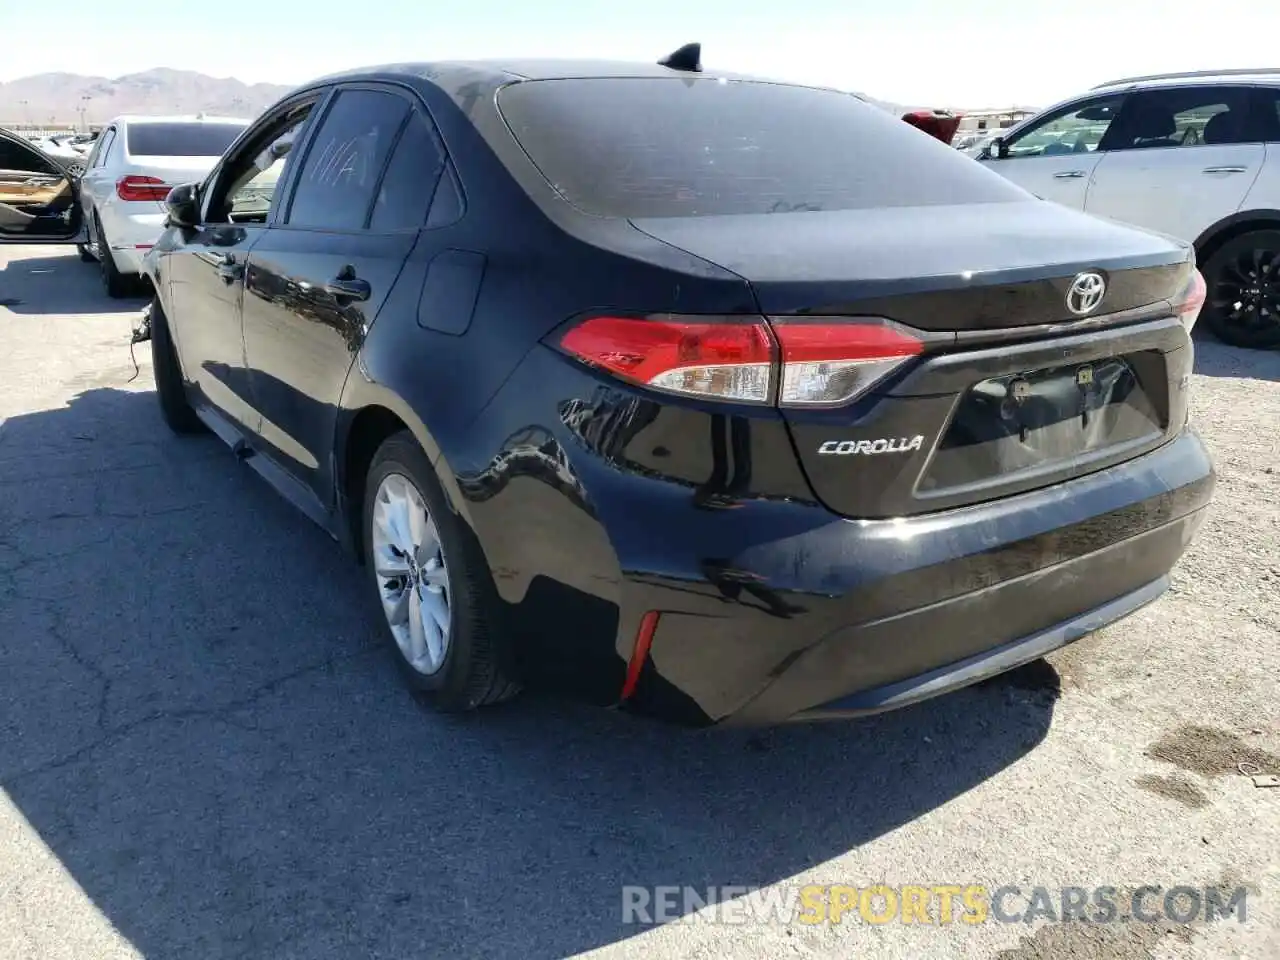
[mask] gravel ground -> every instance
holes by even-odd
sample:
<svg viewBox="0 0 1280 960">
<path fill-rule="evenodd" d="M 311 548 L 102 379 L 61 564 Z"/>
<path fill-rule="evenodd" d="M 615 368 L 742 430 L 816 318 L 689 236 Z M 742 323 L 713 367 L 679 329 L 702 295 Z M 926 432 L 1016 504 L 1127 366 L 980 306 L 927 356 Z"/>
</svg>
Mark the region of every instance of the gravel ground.
<svg viewBox="0 0 1280 960">
<path fill-rule="evenodd" d="M 692 734 L 532 696 L 477 718 L 441 719 L 422 712 L 397 684 L 352 570 L 336 548 L 211 439 L 175 440 L 160 425 L 146 361 L 136 381 L 124 342 L 132 316 L 98 294 L 92 269 L 61 249 L 3 248 L 0 260 L 0 392 L 0 959 L 460 957 L 757 958 L 798 957 L 1203 958 L 1280 956 L 1280 789 L 1257 788 L 1238 771 L 1241 760 L 1280 775 L 1280 357 L 1200 344 L 1194 412 L 1222 473 L 1210 522 L 1177 571 L 1172 593 L 1126 621 L 1016 675 L 872 721 L 746 733 Z M 1245 922 L 901 924 L 708 923 L 699 914 L 656 927 L 621 923 L 622 886 L 743 884 L 793 896 L 803 884 L 932 885 L 1248 888 Z"/>
</svg>

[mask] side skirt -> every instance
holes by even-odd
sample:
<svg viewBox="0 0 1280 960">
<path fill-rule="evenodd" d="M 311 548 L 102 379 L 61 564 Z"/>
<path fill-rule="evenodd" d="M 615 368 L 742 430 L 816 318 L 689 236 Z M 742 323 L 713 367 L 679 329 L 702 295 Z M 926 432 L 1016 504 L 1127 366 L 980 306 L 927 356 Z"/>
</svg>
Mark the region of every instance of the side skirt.
<svg viewBox="0 0 1280 960">
<path fill-rule="evenodd" d="M 345 543 L 340 518 L 326 508 L 310 489 L 277 464 L 271 457 L 256 450 L 250 437 L 221 413 L 208 404 L 193 401 L 194 412 L 206 426 L 233 451 L 237 458 L 246 463 L 279 494 L 336 540 Z"/>
</svg>

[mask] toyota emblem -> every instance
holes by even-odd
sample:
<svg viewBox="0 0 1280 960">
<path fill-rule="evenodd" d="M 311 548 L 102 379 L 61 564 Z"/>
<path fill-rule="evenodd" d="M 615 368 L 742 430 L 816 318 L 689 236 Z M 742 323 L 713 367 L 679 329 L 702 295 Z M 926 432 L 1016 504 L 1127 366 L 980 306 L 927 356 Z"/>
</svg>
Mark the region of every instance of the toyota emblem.
<svg viewBox="0 0 1280 960">
<path fill-rule="evenodd" d="M 1094 310 L 1102 300 L 1106 289 L 1106 282 L 1100 274 L 1095 272 L 1086 272 L 1077 275 L 1072 282 L 1066 296 L 1066 308 L 1074 315 L 1083 316 Z"/>
</svg>

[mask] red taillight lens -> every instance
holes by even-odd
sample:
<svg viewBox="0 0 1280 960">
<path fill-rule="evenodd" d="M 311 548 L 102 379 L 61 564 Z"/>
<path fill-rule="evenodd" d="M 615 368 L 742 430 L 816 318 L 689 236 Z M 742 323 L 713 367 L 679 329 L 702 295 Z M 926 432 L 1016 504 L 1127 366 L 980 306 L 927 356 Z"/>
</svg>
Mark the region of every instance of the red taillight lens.
<svg viewBox="0 0 1280 960">
<path fill-rule="evenodd" d="M 602 316 L 589 319 L 572 328 L 561 340 L 561 347 L 585 362 L 636 383 L 680 394 L 755 403 L 770 402 L 775 352 L 773 340 L 763 318 L 689 318 L 669 316 L 638 318 Z"/>
<path fill-rule="evenodd" d="M 1191 279 L 1183 293 L 1174 304 L 1174 312 L 1184 327 L 1190 332 L 1193 328 L 1206 299 L 1206 284 L 1202 275 L 1198 270 L 1193 270 Z"/>
<path fill-rule="evenodd" d="M 161 179 L 155 177 L 142 175 L 130 175 L 122 178 L 116 183 L 116 190 L 120 200 L 131 201 L 164 201 L 167 197 L 171 187 Z"/>
<path fill-rule="evenodd" d="M 560 347 L 581 360 L 632 382 L 674 393 L 743 402 L 815 407 L 840 405 L 853 400 L 924 350 L 923 340 L 898 325 L 874 318 L 842 319 L 773 319 L 772 326 L 762 318 L 710 318 L 665 316 L 644 318 L 604 316 L 590 318 L 573 327 L 561 338 Z"/>
<path fill-rule="evenodd" d="M 829 406 L 847 403 L 870 388 L 924 350 L 923 341 L 901 328 L 886 321 L 860 320 L 853 321 L 775 322 L 773 329 L 781 348 L 782 378 L 778 401 L 780 406 Z"/>
</svg>

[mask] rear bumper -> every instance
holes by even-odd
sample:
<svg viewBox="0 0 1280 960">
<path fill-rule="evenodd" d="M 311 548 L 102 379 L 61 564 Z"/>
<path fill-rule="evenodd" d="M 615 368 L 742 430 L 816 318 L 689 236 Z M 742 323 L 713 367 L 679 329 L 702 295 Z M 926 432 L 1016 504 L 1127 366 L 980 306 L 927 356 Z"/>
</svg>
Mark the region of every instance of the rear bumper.
<svg viewBox="0 0 1280 960">
<path fill-rule="evenodd" d="M 701 581 L 671 575 L 687 546 L 704 558 L 716 545 L 687 543 L 670 517 L 660 521 L 633 503 L 635 522 L 670 531 L 665 574 L 654 568 L 652 552 L 620 557 L 627 583 L 618 637 L 619 657 L 630 657 L 636 626 L 649 610 L 661 613 L 629 707 L 688 723 L 772 724 L 790 720 L 875 713 L 925 699 L 1030 661 L 1124 616 L 1161 594 L 1168 574 L 1199 529 L 1215 483 L 1211 460 L 1197 436 L 1188 430 L 1151 454 L 1072 481 L 977 506 L 896 520 L 811 522 L 808 506 L 775 504 L 763 509 L 795 511 L 795 532 L 715 562 L 700 559 Z M 626 531 L 609 530 L 616 544 L 636 542 Z M 734 519 L 750 524 L 748 503 Z M 691 512 L 687 529 L 699 527 Z"/>
<path fill-rule="evenodd" d="M 981 681 L 1042 657 L 1125 617 L 1160 597 L 1168 589 L 1169 579 L 1165 576 L 1084 613 L 1033 634 L 899 682 L 865 690 L 797 713 L 792 720 L 835 719 L 871 715 L 910 705 Z"/>
</svg>

